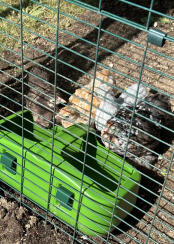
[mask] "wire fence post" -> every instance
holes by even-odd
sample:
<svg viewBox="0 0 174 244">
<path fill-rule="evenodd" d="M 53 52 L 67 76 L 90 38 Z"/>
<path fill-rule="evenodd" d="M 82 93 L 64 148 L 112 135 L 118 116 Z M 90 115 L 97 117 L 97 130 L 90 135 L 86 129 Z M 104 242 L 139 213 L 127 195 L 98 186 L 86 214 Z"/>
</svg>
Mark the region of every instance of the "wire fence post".
<svg viewBox="0 0 174 244">
<path fill-rule="evenodd" d="M 24 47 L 23 36 L 23 2 L 24 1 L 20 0 L 20 34 L 21 56 L 21 68 L 22 74 L 21 72 L 22 88 L 21 100 L 22 116 L 22 129 L 21 127 L 22 133 L 22 160 L 21 177 L 21 182 L 20 199 L 20 206 L 22 203 L 23 188 L 24 174 L 24 55 L 23 51 Z"/>
</svg>

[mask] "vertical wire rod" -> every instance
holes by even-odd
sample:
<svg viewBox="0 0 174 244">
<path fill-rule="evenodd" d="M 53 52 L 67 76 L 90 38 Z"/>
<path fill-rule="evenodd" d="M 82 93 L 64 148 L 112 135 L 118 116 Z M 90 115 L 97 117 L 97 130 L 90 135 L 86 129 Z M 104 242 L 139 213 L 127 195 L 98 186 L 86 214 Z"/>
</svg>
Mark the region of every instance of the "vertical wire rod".
<svg viewBox="0 0 174 244">
<path fill-rule="evenodd" d="M 170 171 L 173 163 L 174 158 L 174 154 L 173 152 L 171 159 L 171 161 L 168 167 L 164 182 L 161 190 L 158 202 L 156 206 L 156 208 L 155 212 L 153 216 L 154 216 L 152 221 L 151 224 L 148 234 L 148 236 L 146 240 L 145 244 L 148 244 L 148 240 L 150 239 L 150 235 L 152 231 L 152 228 L 154 224 L 157 214 L 157 213 L 159 209 L 160 204 L 162 197 L 167 181 L 169 174 Z"/>
<path fill-rule="evenodd" d="M 20 205 L 22 205 L 23 186 L 24 182 L 24 62 L 23 45 L 23 9 L 22 11 L 23 5 L 23 0 L 20 0 L 20 34 L 21 52 L 21 64 L 22 78 L 21 76 L 22 82 L 22 114 L 22 129 L 21 127 L 22 133 L 22 160 L 21 177 L 21 181 L 20 198 Z"/>
<path fill-rule="evenodd" d="M 92 94 L 91 98 L 90 107 L 90 111 L 89 115 L 88 126 L 86 138 L 85 143 L 84 155 L 83 162 L 82 175 L 81 180 L 80 195 L 79 193 L 78 207 L 77 212 L 75 225 L 73 235 L 73 244 L 76 238 L 76 233 L 78 221 L 80 211 L 82 195 L 83 182 L 84 178 L 84 174 L 86 158 L 87 154 L 88 140 L 90 127 L 92 111 L 92 106 L 94 94 L 94 88 L 96 76 L 97 64 L 100 41 L 100 38 L 102 22 L 102 18 L 101 14 L 100 15 L 99 25 L 98 32 L 97 43 L 96 47 L 96 51 L 94 67 L 94 73 L 93 84 L 91 94 Z M 101 6 L 102 0 L 100 0 L 99 5 L 99 12 L 100 14 L 101 12 Z"/>
<path fill-rule="evenodd" d="M 146 43 L 144 53 L 142 60 L 141 66 L 139 74 L 138 84 L 136 93 L 135 100 L 133 107 L 133 109 L 131 117 L 130 126 L 127 140 L 126 145 L 126 149 L 124 153 L 123 159 L 123 163 L 121 168 L 120 177 L 118 183 L 117 191 L 116 192 L 115 197 L 115 201 L 114 205 L 111 219 L 110 224 L 109 231 L 107 235 L 106 241 L 108 242 L 110 233 L 111 232 L 113 217 L 114 219 L 114 214 L 116 206 L 119 190 L 119 189 L 121 185 L 121 181 L 123 173 L 123 170 L 125 162 L 128 149 L 128 145 L 131 133 L 132 125 L 133 127 L 133 122 L 135 111 L 136 106 L 138 97 L 139 89 L 142 77 L 144 66 L 144 64 L 147 52 L 148 46 L 148 42 L 146 39 Z M 149 26 L 150 20 L 151 15 L 149 15 L 149 17 L 147 21 L 146 28 L 150 27 Z M 153 7 L 154 1 L 155 0 L 152 0 L 151 3 L 151 8 Z"/>
<path fill-rule="evenodd" d="M 55 127 L 55 122 L 56 104 L 56 92 L 57 76 L 57 72 L 58 66 L 57 68 L 58 51 L 58 43 L 59 25 L 59 20 L 60 14 L 59 16 L 60 10 L 60 0 L 57 0 L 57 17 L 56 34 L 56 42 L 55 59 L 55 68 L 54 85 L 54 101 L 53 118 L 53 124 L 52 141 L 51 158 L 50 175 L 49 186 L 48 199 L 47 204 L 46 215 L 45 219 L 47 223 L 48 217 L 49 207 L 51 198 L 51 194 L 53 178 L 53 171 L 52 173 L 53 165 L 53 160 L 54 154 L 53 156 L 54 149 L 54 145 Z"/>
</svg>

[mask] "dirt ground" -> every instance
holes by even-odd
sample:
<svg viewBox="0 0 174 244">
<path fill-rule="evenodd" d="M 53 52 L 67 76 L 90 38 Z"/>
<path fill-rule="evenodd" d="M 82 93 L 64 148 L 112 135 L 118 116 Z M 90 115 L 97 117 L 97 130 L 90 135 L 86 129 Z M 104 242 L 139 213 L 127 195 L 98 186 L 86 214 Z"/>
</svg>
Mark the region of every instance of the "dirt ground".
<svg viewBox="0 0 174 244">
<path fill-rule="evenodd" d="M 146 243 L 147 238 L 153 219 L 155 213 L 156 216 L 153 223 L 150 238 L 147 243 L 172 243 L 174 239 L 174 164 L 172 164 L 160 202 L 159 198 L 172 155 L 174 146 L 174 132 L 165 135 L 164 140 L 169 144 L 160 148 L 162 156 L 155 166 L 163 170 L 164 174 L 157 172 L 146 172 L 142 179 L 139 194 L 136 205 L 138 208 L 143 210 L 134 209 L 132 213 L 137 219 L 130 216 L 122 223 L 118 226 L 120 230 L 115 230 L 111 233 L 108 243 Z M 53 243 L 71 243 L 72 230 L 53 217 L 49 216 L 48 221 L 56 224 L 59 228 L 55 228 L 53 224 L 47 223 L 36 213 L 31 210 L 38 211 L 42 216 L 45 212 L 24 198 L 24 204 L 29 204 L 31 209 L 25 207 L 25 205 L 20 206 L 19 202 L 20 196 L 7 186 L 1 183 L 0 215 L 0 243 L 8 244 L 13 243 L 30 243 L 34 244 Z M 115 79 L 117 88 L 116 95 L 120 92 L 119 88 L 124 89 L 135 82 L 133 79 L 139 79 L 140 63 L 142 62 L 144 51 L 143 47 L 146 43 L 147 37 L 147 33 L 107 17 L 103 17 L 102 22 L 102 29 L 108 32 L 101 31 L 100 36 L 100 48 L 98 54 L 97 67 L 109 66 L 121 73 L 112 73 Z M 96 43 L 98 32 L 92 25 L 97 26 L 101 16 L 91 11 L 87 11 L 85 15 L 78 16 L 80 19 L 91 24 L 91 26 L 76 21 L 68 27 L 67 31 L 75 34 L 72 36 L 61 30 L 59 34 L 58 71 L 61 76 L 59 76 L 59 86 L 67 92 L 72 93 L 78 86 L 78 84 L 85 84 L 89 81 L 89 77 L 86 73 L 92 74 L 94 67 L 94 63 L 91 59 L 95 60 L 96 54 L 96 48 L 90 42 Z M 174 84 L 173 80 L 174 74 L 174 43 L 169 37 L 162 48 L 149 44 L 141 80 L 152 88 L 160 91 L 169 94 L 170 98 L 172 114 L 174 110 Z M 7 62 L 1 60 L 0 65 L 0 70 L 4 71 L 0 76 L 1 83 L 0 87 L 1 93 L 0 99 L 1 105 L 0 111 L 1 115 L 6 116 L 12 112 L 20 110 L 21 96 L 17 91 L 21 92 L 21 85 L 20 81 L 10 77 L 12 75 L 20 79 L 21 77 L 21 70 L 17 70 Z M 142 10 L 128 6 L 118 1 L 106 1 L 104 8 L 108 11 L 138 23 L 142 23 L 147 13 Z M 27 83 L 27 73 L 36 61 L 54 71 L 55 64 L 53 59 L 26 46 L 24 50 L 25 60 L 25 80 Z M 150 25 L 162 31 L 174 38 L 174 22 L 163 21 L 155 17 Z M 53 56 L 55 52 L 55 46 L 41 38 L 34 38 L 32 44 L 44 52 L 48 52 Z M 161 1 L 156 1 L 155 9 L 174 16 L 174 4 L 172 0 L 166 5 Z M 87 240 L 85 236 L 81 235 L 76 235 L 76 243 L 106 243 L 102 238 L 91 238 Z M 9 61 L 19 65 L 21 61 L 20 57 L 8 51 L 4 51 L 3 57 Z M 124 38 L 122 39 L 112 37 L 109 33 L 111 32 Z M 171 114 L 171 130 L 174 129 L 173 124 L 174 117 Z M 13 99 L 20 104 L 13 103 L 9 103 L 9 98 Z M 54 73 L 50 72 L 50 81 L 54 79 Z M 74 35 L 82 36 L 87 42 L 85 42 Z M 69 80 L 64 78 L 64 76 L 76 82 L 74 85 Z M 146 175 L 153 177 L 151 181 Z M 27 58 L 33 60 L 34 62 L 27 61 Z M 139 43 L 139 46 L 134 45 L 134 42 Z M 11 194 L 15 195 L 16 200 L 10 195 Z M 120 58 L 126 56 L 127 60 Z M 69 95 L 65 93 L 66 100 Z M 55 35 L 49 38 L 55 39 Z M 157 73 L 151 69 L 157 69 Z M 10 75 L 4 75 L 6 71 Z M 11 88 L 4 86 L 8 84 Z M 145 1 L 138 1 L 143 4 Z M 78 52 L 82 56 L 77 56 Z M 84 59 L 85 55 L 89 59 Z M 130 62 L 129 58 L 135 62 Z"/>
</svg>

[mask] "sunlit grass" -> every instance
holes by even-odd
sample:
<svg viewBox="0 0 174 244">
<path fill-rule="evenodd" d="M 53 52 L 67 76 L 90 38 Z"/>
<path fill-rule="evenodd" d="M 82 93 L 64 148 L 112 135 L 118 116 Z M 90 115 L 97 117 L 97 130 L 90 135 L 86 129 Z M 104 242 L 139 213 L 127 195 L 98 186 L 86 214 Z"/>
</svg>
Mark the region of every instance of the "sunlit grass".
<svg viewBox="0 0 174 244">
<path fill-rule="evenodd" d="M 14 50 L 18 50 L 21 44 L 20 39 L 21 20 L 22 20 L 23 34 L 23 41 L 27 43 L 31 43 L 34 39 L 42 36 L 48 39 L 54 38 L 56 31 L 57 13 L 58 1 L 54 0 L 46 1 L 48 0 L 33 1 L 23 0 L 23 13 L 21 19 L 19 1 L 11 0 L 0 1 L 0 51 L 4 50 L 3 46 Z M 65 29 L 69 28 L 73 23 L 74 20 L 66 15 L 76 16 L 81 13 L 85 12 L 85 9 L 72 4 L 62 0 L 60 3 L 60 16 L 59 27 Z M 89 2 L 91 5 L 91 0 L 87 1 L 84 2 Z M 94 3 L 98 2 L 95 0 Z"/>
</svg>

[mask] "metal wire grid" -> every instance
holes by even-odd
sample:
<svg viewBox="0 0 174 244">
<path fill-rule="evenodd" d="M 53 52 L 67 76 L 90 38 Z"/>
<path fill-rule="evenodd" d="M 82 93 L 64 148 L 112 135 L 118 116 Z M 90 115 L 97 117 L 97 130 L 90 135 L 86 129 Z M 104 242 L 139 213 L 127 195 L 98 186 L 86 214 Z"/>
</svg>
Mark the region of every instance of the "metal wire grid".
<svg viewBox="0 0 174 244">
<path fill-rule="evenodd" d="M 64 1 L 89 10 L 100 16 L 99 24 L 96 26 L 86 22 L 77 17 L 75 17 L 63 12 L 59 12 L 60 1 L 57 2 L 57 9 L 52 8 L 49 6 L 38 1 L 31 0 L 31 2 L 52 10 L 57 14 L 57 22 L 54 26 L 48 22 L 39 19 L 23 11 L 23 1 L 20 0 L 20 10 L 14 7 L 9 5 L 4 2 L 0 1 L 1 4 L 20 13 L 20 25 L 18 25 L 20 32 L 21 51 L 19 52 L 0 44 L 1 47 L 21 57 L 21 65 L 17 65 L 1 57 L 1 59 L 13 66 L 20 69 L 22 75 L 20 79 L 13 76 L 2 70 L 1 72 L 13 79 L 22 84 L 22 91 L 20 92 L 6 84 L 2 86 L 7 87 L 19 94 L 23 98 L 21 103 L 9 98 L 4 94 L 0 95 L 3 97 L 9 99 L 9 101 L 16 104 L 21 107 L 22 114 L 21 115 L 22 123 L 20 127 L 22 139 L 21 143 L 22 149 L 22 154 L 18 154 L 18 157 L 21 157 L 22 161 L 21 168 L 21 175 L 20 190 L 18 191 L 10 185 L 14 190 L 20 194 L 20 200 L 13 195 L 16 200 L 20 201 L 20 203 L 34 211 L 36 211 L 23 201 L 23 190 L 24 171 L 28 171 L 30 170 L 25 168 L 24 160 L 32 164 L 32 162 L 25 158 L 24 153 L 25 146 L 24 137 L 24 132 L 26 128 L 24 130 L 24 99 L 26 96 L 24 93 L 24 72 L 31 74 L 31 72 L 25 69 L 25 62 L 28 61 L 45 69 L 55 74 L 53 88 L 54 86 L 54 98 L 56 98 L 56 92 L 57 76 L 61 77 L 75 84 L 75 81 L 59 73 L 58 61 L 79 72 L 85 75 L 87 74 L 93 78 L 93 88 L 92 93 L 94 96 L 94 83 L 95 83 L 97 67 L 101 67 L 106 68 L 113 72 L 140 84 L 142 83 L 142 73 L 144 69 L 154 72 L 170 79 L 173 81 L 174 77 L 155 69 L 153 69 L 144 64 L 147 51 L 149 51 L 165 58 L 171 61 L 174 61 L 172 57 L 168 56 L 149 47 L 149 44 L 147 40 L 145 46 L 136 42 L 110 32 L 102 28 L 102 21 L 104 16 L 114 20 L 148 33 L 152 13 L 174 20 L 174 17 L 163 14 L 160 12 L 153 10 L 154 1 L 152 0 L 149 8 L 143 6 L 132 2 L 123 0 L 119 1 L 147 11 L 148 15 L 147 21 L 145 25 L 141 25 L 139 24 L 108 12 L 102 9 L 102 0 L 99 1 L 98 8 L 80 1 Z M 146 179 L 157 184 L 158 186 L 162 188 L 160 194 L 155 193 L 152 189 L 147 188 L 140 184 L 141 188 L 158 198 L 157 202 L 153 204 L 144 199 L 139 195 L 135 194 L 138 199 L 156 208 L 155 212 L 151 215 L 136 205 L 133 207 L 150 218 L 151 224 L 148 233 L 146 233 L 124 220 L 120 219 L 124 223 L 142 236 L 147 244 L 150 240 L 154 243 L 161 243 L 151 237 L 151 232 L 154 231 L 161 235 L 163 235 L 158 230 L 153 228 L 155 221 L 162 225 L 169 230 L 174 230 L 167 223 L 156 218 L 158 212 L 161 211 L 171 218 L 173 219 L 173 215 L 160 208 L 160 200 L 167 201 L 165 202 L 173 207 L 173 203 L 163 197 L 164 188 L 173 193 L 172 188 L 168 187 L 166 183 L 169 177 L 174 178 L 170 174 L 173 163 L 173 156 L 169 158 L 159 155 L 168 161 L 168 166 L 163 183 L 150 177 L 144 173 L 139 171 L 140 174 Z M 112 38 L 118 38 L 141 48 L 144 52 L 141 62 L 138 62 L 116 52 L 100 46 L 100 32 L 105 32 Z M 135 64 L 140 67 L 139 78 L 137 79 L 115 69 L 107 66 L 98 61 L 98 53 L 101 49 L 120 58 Z M 98 31 L 98 36 L 96 44 L 93 42 L 59 27 L 59 23 L 61 16 L 65 16 L 79 22 L 84 23 L 94 28 Z M 83 153 L 84 157 L 82 161 L 78 159 L 78 163 L 82 164 L 82 175 L 80 184 L 79 199 L 77 200 L 78 208 L 74 227 L 72 232 L 66 234 L 72 237 L 73 241 L 77 240 L 79 243 L 83 243 L 77 236 L 77 234 L 84 235 L 78 229 L 79 224 L 78 219 L 80 213 L 82 190 L 84 185 L 85 167 L 89 167 L 86 163 L 86 158 L 88 156 L 87 148 L 90 143 L 88 140 L 91 117 L 93 96 L 92 96 L 86 139 L 84 140 L 85 146 Z M 95 47 L 96 50 L 95 59 L 92 59 L 73 50 L 59 43 L 58 32 L 62 32 L 79 39 Z M 94 71 L 92 75 L 59 59 L 58 54 L 59 48 L 67 49 L 69 51 L 93 63 Z M 50 164 L 49 181 L 45 183 L 49 183 L 48 195 L 48 199 L 41 199 L 47 203 L 46 211 L 46 215 L 43 216 L 40 212 L 36 212 L 40 215 L 47 221 L 53 223 L 57 229 L 61 227 L 50 221 L 48 216 L 50 213 L 49 208 L 51 204 L 50 197 L 56 197 L 52 195 L 51 190 L 54 186 L 52 182 L 54 177 L 53 174 L 53 153 L 56 148 L 54 141 L 56 140 L 55 129 L 55 118 L 52 123 L 53 127 L 52 131 L 45 130 L 45 133 L 49 133 L 52 139 L 50 143 L 52 147 Z M 23 25 L 23 18 L 24 14 L 46 25 L 51 25 L 51 27 L 55 29 L 56 37 L 56 42 L 43 36 L 38 33 L 34 33 Z M 55 55 L 43 51 L 33 45 L 28 43 L 23 40 L 23 32 L 24 30 L 41 38 L 55 45 L 56 48 Z M 27 46 L 52 59 L 55 61 L 55 67 L 54 71 L 25 56 L 23 51 L 25 46 Z M 116 206 L 116 201 L 118 197 L 118 191 L 121 186 L 121 182 L 123 175 L 123 169 L 127 153 L 126 149 L 122 162 L 122 166 L 120 175 L 117 184 L 117 189 L 115 197 L 115 201 L 111 218 L 109 231 L 106 238 L 98 235 L 100 239 L 109 243 L 111 237 L 115 240 L 124 243 L 122 240 L 111 232 L 112 227 L 112 218 L 115 217 L 119 219 L 119 217 L 114 216 L 114 210 Z M 122 233 L 127 236 L 133 241 L 137 243 L 142 243 L 142 242 L 123 230 L 118 226 L 113 226 Z M 127 212 L 129 216 L 146 226 L 148 224 L 144 220 L 139 218 L 131 213 Z M 143 84 L 159 92 L 169 96 L 172 100 L 174 96 L 162 91 L 147 84 Z M 135 109 L 138 93 L 138 89 L 137 91 L 130 127 L 129 136 L 131 131 L 132 121 L 135 113 Z M 2 35 L 19 41 L 18 39 L 0 30 Z M 174 38 L 170 36 L 166 35 L 164 40 L 174 42 Z M 2 20 L 10 23 L 16 25 L 7 19 L 0 17 Z M 8 107 L 4 106 L 11 114 L 15 112 L 11 110 Z M 173 242 L 169 237 L 165 235 L 165 239 L 170 242 Z M 96 243 L 92 238 L 88 237 L 88 240 L 92 243 Z M 168 130 L 173 133 L 173 129 L 164 127 Z M 6 144 L 5 146 L 8 150 L 13 151 Z M 169 146 L 173 146 L 163 141 L 160 141 Z M 66 94 L 71 95 L 68 91 L 63 90 Z M 45 171 L 40 166 L 39 171 Z M 160 168 L 156 168 L 156 170 L 163 172 Z M 36 186 L 45 191 L 41 186 L 36 185 Z M 104 186 L 103 186 L 107 191 L 111 191 Z M 117 90 L 124 91 L 118 87 Z M 56 113 L 55 106 L 54 107 L 54 114 Z M 4 191 L 8 192 L 7 190 L 1 187 Z M 63 221 L 65 225 L 71 226 Z M 128 135 L 127 146 L 129 141 L 129 137 Z M 61 183 L 66 185 L 66 181 Z M 27 189 L 32 193 L 33 193 L 31 189 Z M 121 199 L 128 203 L 126 199 Z M 171 112 L 170 116 L 174 116 Z M 44 140 L 41 135 L 41 140 Z M 42 177 L 39 178 L 44 181 Z M 65 232 L 63 228 L 60 229 Z M 27 181 L 31 181 L 29 178 Z M 91 180 L 95 182 L 93 178 Z"/>
</svg>

